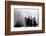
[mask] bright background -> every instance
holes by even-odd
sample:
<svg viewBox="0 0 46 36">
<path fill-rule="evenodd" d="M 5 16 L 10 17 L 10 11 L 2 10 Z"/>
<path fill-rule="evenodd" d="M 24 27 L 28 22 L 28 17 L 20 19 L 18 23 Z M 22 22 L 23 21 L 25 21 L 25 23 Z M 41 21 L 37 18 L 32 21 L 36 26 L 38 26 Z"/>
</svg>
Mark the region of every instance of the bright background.
<svg viewBox="0 0 46 36">
<path fill-rule="evenodd" d="M 35 7 L 35 9 L 31 8 L 28 6 L 28 9 L 26 8 L 25 10 L 24 7 L 22 8 L 22 6 L 20 6 L 21 8 L 19 8 L 17 7 L 17 8 L 14 8 L 14 26 L 19 19 L 25 27 L 26 26 L 26 23 L 25 23 L 25 17 L 28 18 L 28 16 L 30 16 L 30 20 L 32 16 L 32 19 L 35 17 L 36 18 L 36 23 L 38 24 L 39 19 L 38 18 L 39 17 L 39 9 Z M 15 6 L 16 7 L 16 6 Z M 11 17 L 12 17 L 12 16 Z"/>
<path fill-rule="evenodd" d="M 0 0 L 0 36 L 5 36 L 5 0 Z M 45 26 L 45 33 L 35 34 L 30 34 L 18 35 L 9 35 L 10 36 L 46 36 L 46 28 Z M 16 0 L 17 1 L 23 1 L 34 2 L 38 2 L 43 3 L 44 1 L 45 5 L 45 15 L 46 15 L 46 4 L 46 0 Z M 45 17 L 45 20 L 46 21 L 46 20 L 46 16 Z M 46 22 L 45 24 L 46 27 Z M 11 0 L 13 1 L 15 1 L 13 0 Z M 7 36 L 8 36 L 8 35 L 7 35 Z"/>
</svg>

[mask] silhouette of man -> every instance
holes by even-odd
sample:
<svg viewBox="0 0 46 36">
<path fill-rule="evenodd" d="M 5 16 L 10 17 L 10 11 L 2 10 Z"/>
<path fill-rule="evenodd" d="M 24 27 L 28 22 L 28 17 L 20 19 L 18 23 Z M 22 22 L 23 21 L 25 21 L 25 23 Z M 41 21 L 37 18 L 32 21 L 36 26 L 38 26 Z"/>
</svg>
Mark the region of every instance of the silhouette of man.
<svg viewBox="0 0 46 36">
<path fill-rule="evenodd" d="M 26 22 L 26 26 L 29 27 L 27 26 L 32 26 L 32 20 L 30 19 L 30 15 L 28 18 L 25 18 Z"/>
<path fill-rule="evenodd" d="M 31 28 L 32 26 L 32 18 L 31 16 L 30 23 Z"/>
<path fill-rule="evenodd" d="M 34 28 L 36 25 L 36 20 L 35 16 L 33 20 L 34 24 Z"/>
</svg>

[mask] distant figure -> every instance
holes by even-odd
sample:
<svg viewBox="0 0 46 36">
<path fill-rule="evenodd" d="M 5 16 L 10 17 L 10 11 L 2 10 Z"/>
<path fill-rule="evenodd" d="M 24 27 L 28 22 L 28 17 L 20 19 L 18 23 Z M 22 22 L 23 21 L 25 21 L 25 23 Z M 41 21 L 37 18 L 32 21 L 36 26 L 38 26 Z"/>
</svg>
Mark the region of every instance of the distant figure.
<svg viewBox="0 0 46 36">
<path fill-rule="evenodd" d="M 32 28 L 32 16 L 30 19 L 30 25 Z"/>
<path fill-rule="evenodd" d="M 26 26 L 29 27 L 27 26 L 32 26 L 32 20 L 30 19 L 30 15 L 28 18 L 25 18 L 26 22 Z"/>
<path fill-rule="evenodd" d="M 20 27 L 25 26 L 21 23 L 23 22 L 18 21 L 14 26 L 15 27 Z"/>
<path fill-rule="evenodd" d="M 34 27 L 36 27 L 37 23 L 36 25 L 36 20 L 35 16 L 33 20 L 34 24 Z"/>
</svg>

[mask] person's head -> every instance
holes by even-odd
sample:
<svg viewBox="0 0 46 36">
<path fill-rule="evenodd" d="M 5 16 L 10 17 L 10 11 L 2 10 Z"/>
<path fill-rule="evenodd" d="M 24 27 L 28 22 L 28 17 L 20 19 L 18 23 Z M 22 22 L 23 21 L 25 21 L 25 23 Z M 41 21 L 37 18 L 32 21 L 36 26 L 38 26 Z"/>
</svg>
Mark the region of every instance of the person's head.
<svg viewBox="0 0 46 36">
<path fill-rule="evenodd" d="M 27 17 L 30 18 L 30 16 Z"/>
<path fill-rule="evenodd" d="M 27 19 L 26 16 L 25 19 Z"/>
<path fill-rule="evenodd" d="M 35 17 L 34 18 L 35 20 Z"/>
<path fill-rule="evenodd" d="M 27 20 L 26 16 L 25 18 L 25 22 Z"/>
</svg>

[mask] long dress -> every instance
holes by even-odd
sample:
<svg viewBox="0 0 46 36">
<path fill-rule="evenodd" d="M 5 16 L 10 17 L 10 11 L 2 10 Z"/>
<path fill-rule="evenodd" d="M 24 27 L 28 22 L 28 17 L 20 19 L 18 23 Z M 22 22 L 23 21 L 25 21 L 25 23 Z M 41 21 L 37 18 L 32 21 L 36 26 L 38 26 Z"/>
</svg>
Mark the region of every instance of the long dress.
<svg viewBox="0 0 46 36">
<path fill-rule="evenodd" d="M 23 22 L 18 21 L 14 26 L 15 27 L 20 27 L 25 26 L 21 23 Z"/>
</svg>

